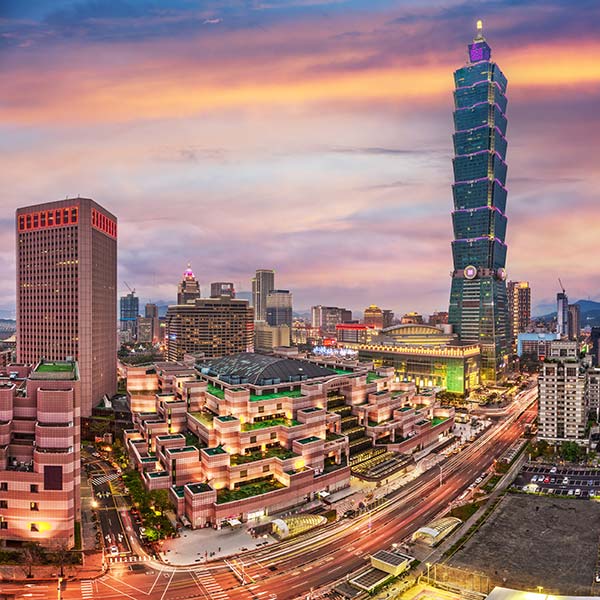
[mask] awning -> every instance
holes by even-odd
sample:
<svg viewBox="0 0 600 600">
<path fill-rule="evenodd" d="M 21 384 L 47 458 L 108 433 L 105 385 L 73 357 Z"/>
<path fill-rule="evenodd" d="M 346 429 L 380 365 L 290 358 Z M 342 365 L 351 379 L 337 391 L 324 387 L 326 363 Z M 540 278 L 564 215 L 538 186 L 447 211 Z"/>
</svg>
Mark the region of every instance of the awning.
<svg viewBox="0 0 600 600">
<path fill-rule="evenodd" d="M 228 519 L 229 525 L 233 527 L 242 525 L 242 523 L 239 519 L 236 518 L 232 519 Z"/>
</svg>

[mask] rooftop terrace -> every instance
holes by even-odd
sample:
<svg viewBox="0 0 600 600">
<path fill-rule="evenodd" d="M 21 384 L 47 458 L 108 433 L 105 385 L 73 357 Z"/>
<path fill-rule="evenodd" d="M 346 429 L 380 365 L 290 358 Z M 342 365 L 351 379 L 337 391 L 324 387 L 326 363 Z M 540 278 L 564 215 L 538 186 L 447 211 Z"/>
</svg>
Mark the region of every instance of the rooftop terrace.
<svg viewBox="0 0 600 600">
<path fill-rule="evenodd" d="M 256 421 L 252 423 L 245 423 L 242 427 L 242 431 L 251 431 L 253 430 L 282 425 L 280 426 L 291 427 L 296 426 L 301 424 L 299 422 L 293 419 L 281 418 L 277 418 L 273 419 L 268 419 L 261 421 Z"/>
</svg>

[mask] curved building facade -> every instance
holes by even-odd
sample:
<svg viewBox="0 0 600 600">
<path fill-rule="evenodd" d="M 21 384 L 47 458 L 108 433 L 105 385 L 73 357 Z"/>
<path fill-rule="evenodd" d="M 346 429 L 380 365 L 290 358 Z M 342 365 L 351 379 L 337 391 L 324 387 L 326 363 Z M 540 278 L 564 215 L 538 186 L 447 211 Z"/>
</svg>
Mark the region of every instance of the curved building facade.
<svg viewBox="0 0 600 600">
<path fill-rule="evenodd" d="M 449 320 L 462 342 L 481 345 L 481 376 L 483 381 L 492 382 L 502 375 L 506 360 L 508 333 L 506 274 L 505 270 L 507 247 L 505 243 L 507 220 L 505 214 L 507 191 L 505 186 L 507 169 L 505 161 L 507 145 L 505 136 L 507 125 L 506 113 L 507 101 L 506 95 L 507 80 L 498 66 L 491 59 L 491 49 L 483 37 L 479 21 L 477 37 L 469 47 L 469 62 L 454 73 L 455 85 L 454 98 L 455 104 L 454 119 L 455 131 L 453 138 L 455 156 L 453 160 L 454 180 L 453 190 L 454 210 L 452 214 L 454 237 L 452 248 L 454 266 L 449 309 Z"/>
</svg>

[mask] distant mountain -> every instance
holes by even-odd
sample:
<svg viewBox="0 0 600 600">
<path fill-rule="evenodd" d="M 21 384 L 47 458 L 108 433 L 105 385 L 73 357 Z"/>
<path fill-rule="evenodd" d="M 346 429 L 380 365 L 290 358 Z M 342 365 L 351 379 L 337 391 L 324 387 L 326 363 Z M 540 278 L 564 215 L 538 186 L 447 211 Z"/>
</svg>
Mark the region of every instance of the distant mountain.
<svg viewBox="0 0 600 600">
<path fill-rule="evenodd" d="M 581 319 L 582 327 L 590 326 L 600 326 L 600 302 L 588 300 L 579 300 L 574 303 L 580 307 Z M 556 319 L 557 314 L 556 311 L 551 313 L 537 317 L 535 318 L 548 322 Z"/>
</svg>

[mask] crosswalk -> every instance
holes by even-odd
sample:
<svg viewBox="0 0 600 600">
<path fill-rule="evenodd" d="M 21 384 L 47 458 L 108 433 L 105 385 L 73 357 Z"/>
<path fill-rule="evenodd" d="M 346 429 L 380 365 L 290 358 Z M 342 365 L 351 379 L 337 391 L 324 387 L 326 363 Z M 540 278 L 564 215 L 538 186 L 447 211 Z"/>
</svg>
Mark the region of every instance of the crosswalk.
<svg viewBox="0 0 600 600">
<path fill-rule="evenodd" d="M 81 596 L 83 600 L 90 600 L 93 596 L 93 585 L 91 580 L 83 580 L 80 582 L 81 590 Z"/>
<path fill-rule="evenodd" d="M 111 563 L 136 562 L 143 562 L 150 561 L 151 557 L 146 555 L 142 556 L 132 555 L 125 556 L 116 556 L 108 557 L 108 562 Z"/>
<path fill-rule="evenodd" d="M 194 573 L 201 586 L 206 589 L 211 599 L 212 600 L 225 600 L 229 598 L 228 594 L 223 589 L 221 585 L 216 580 L 210 571 L 204 570 L 195 570 Z"/>
<path fill-rule="evenodd" d="M 114 480 L 118 478 L 120 474 L 116 473 L 112 473 L 112 474 L 105 475 L 98 477 L 93 478 L 92 480 L 92 484 L 97 486 Z"/>
</svg>

